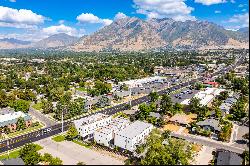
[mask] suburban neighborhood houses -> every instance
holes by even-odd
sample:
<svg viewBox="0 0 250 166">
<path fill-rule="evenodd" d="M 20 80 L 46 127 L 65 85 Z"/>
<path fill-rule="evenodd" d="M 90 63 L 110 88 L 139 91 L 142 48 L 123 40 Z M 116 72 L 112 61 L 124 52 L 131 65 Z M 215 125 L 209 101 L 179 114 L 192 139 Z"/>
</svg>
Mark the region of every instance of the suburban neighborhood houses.
<svg viewBox="0 0 250 166">
<path fill-rule="evenodd" d="M 160 161 L 164 158 L 170 163 L 171 161 L 168 155 L 177 156 L 173 162 L 174 165 L 197 164 L 248 164 L 247 158 L 249 147 L 249 104 L 249 81 L 246 67 L 239 69 L 234 66 L 247 66 L 245 62 L 248 52 L 241 53 L 233 52 L 234 56 L 227 59 L 225 53 L 221 53 L 221 57 L 214 58 L 209 60 L 213 53 L 206 54 L 208 62 L 204 64 L 203 59 L 192 55 L 192 59 L 198 63 L 178 66 L 156 64 L 149 69 L 138 64 L 134 65 L 132 70 L 123 66 L 124 60 L 119 58 L 115 61 L 120 64 L 112 68 L 117 68 L 116 73 L 112 69 L 103 67 L 103 63 L 113 64 L 113 56 L 94 64 L 88 63 L 89 55 L 80 60 L 73 56 L 69 58 L 61 57 L 53 61 L 53 66 L 47 58 L 28 60 L 15 58 L 1 59 L 0 68 L 2 72 L 0 76 L 0 129 L 1 133 L 0 150 L 1 148 L 0 159 L 4 165 L 9 163 L 42 164 L 76 164 L 80 165 L 89 164 L 106 164 L 105 159 L 112 164 L 119 164 L 142 165 Z M 40 162 L 32 162 L 19 154 L 25 153 L 29 155 L 28 151 L 32 152 L 32 156 Z M 20 64 L 20 72 L 13 73 L 8 68 L 15 68 L 14 63 Z M 107 75 L 98 73 L 102 70 L 107 71 Z M 185 157 L 179 159 L 178 154 Z M 70 66 L 70 71 L 64 66 Z M 239 70 L 245 74 L 238 74 Z M 128 59 L 132 58 L 137 59 L 131 55 Z M 147 58 L 154 59 L 153 55 Z M 163 54 L 162 61 L 166 58 Z M 181 60 L 185 61 L 185 57 Z"/>
</svg>

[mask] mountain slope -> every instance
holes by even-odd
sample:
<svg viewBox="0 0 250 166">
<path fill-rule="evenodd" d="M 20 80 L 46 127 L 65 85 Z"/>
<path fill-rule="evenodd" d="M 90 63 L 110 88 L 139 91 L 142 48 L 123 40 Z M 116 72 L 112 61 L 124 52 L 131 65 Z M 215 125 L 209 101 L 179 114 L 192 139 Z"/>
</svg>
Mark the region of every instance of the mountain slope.
<svg viewBox="0 0 250 166">
<path fill-rule="evenodd" d="M 41 40 L 33 44 L 32 43 L 32 47 L 41 48 L 50 48 L 55 47 L 68 46 L 76 42 L 78 39 L 77 37 L 71 36 L 64 33 L 58 33 L 60 34 L 56 34 L 49 37 Z"/>
<path fill-rule="evenodd" d="M 20 48 L 24 48 L 28 47 L 31 42 L 27 41 L 23 41 L 12 38 L 3 38 L 5 39 L 0 39 L 0 49 L 13 49 Z"/>
<path fill-rule="evenodd" d="M 90 51 L 113 50 L 117 49 L 123 51 L 128 51 L 148 49 L 159 47 L 165 44 L 165 43 L 157 33 L 158 32 L 151 28 L 149 24 L 144 21 L 134 17 L 132 18 L 126 18 L 115 21 L 112 25 L 103 28 L 97 32 L 92 35 L 85 37 L 72 47 L 73 49 L 78 50 Z"/>
<path fill-rule="evenodd" d="M 237 48 L 248 47 L 248 36 L 244 36 L 242 32 L 237 32 L 225 30 L 224 28 L 213 23 L 208 22 L 204 21 L 189 21 L 181 22 L 166 18 L 160 19 L 151 19 L 147 21 L 142 20 L 138 18 L 132 17 L 133 18 L 128 17 L 115 21 L 111 24 L 101 29 L 92 35 L 85 37 L 81 39 L 69 48 L 78 51 L 105 51 L 109 50 L 132 51 L 146 50 L 162 48 L 183 48 L 194 49 L 217 48 Z"/>
</svg>

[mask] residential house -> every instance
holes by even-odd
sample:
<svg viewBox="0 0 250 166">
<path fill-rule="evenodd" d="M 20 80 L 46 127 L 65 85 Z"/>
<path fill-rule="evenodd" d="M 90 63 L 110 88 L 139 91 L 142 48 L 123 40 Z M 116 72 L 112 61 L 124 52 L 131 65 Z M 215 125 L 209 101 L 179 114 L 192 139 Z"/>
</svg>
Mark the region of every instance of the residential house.
<svg viewBox="0 0 250 166">
<path fill-rule="evenodd" d="M 215 133 L 219 133 L 221 130 L 221 128 L 218 120 L 214 119 L 205 119 L 204 121 L 200 121 L 197 123 L 196 124 L 201 127 L 205 130 L 209 130 Z"/>
<path fill-rule="evenodd" d="M 16 112 L 12 109 L 6 108 L 0 110 L 0 127 L 4 127 L 7 126 L 10 130 L 11 131 L 15 131 L 17 127 L 16 122 L 17 124 L 17 122 L 20 117 L 24 118 L 25 123 L 26 127 L 27 127 L 31 126 L 32 122 L 32 120 L 31 116 L 27 114 L 20 111 Z"/>
<path fill-rule="evenodd" d="M 5 159 L 0 161 L 0 165 L 16 165 L 14 166 L 19 165 L 25 165 L 24 161 L 20 158 L 13 158 L 9 159 Z"/>
<path fill-rule="evenodd" d="M 120 148 L 128 150 L 132 152 L 136 150 L 137 146 L 145 142 L 146 137 L 148 136 L 153 129 L 154 128 L 152 124 L 147 123 L 139 121 L 136 121 L 134 122 L 123 129 L 116 133 L 115 132 L 114 145 L 119 147 L 121 147 Z"/>
<path fill-rule="evenodd" d="M 242 165 L 243 160 L 241 156 L 240 158 L 240 155 L 236 153 L 220 149 L 218 150 L 217 151 L 216 157 L 216 161 L 215 165 Z"/>
</svg>

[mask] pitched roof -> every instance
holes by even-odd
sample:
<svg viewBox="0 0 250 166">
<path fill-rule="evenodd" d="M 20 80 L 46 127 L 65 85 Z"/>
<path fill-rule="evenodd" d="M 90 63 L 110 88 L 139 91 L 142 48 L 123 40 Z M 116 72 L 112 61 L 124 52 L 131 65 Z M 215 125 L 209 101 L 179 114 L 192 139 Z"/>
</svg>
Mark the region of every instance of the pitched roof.
<svg viewBox="0 0 250 166">
<path fill-rule="evenodd" d="M 221 127 L 219 125 L 219 121 L 215 119 L 206 119 L 203 121 L 199 121 L 197 124 L 197 125 L 202 126 L 210 126 L 214 128 L 214 130 L 220 131 L 221 129 Z"/>
<path fill-rule="evenodd" d="M 236 153 L 235 153 L 228 151 L 219 150 L 217 154 L 217 160 L 216 165 L 242 165 L 242 161 L 243 161 L 241 157 Z"/>
<path fill-rule="evenodd" d="M 25 165 L 24 161 L 20 158 L 13 158 L 11 159 L 5 159 L 0 161 L 4 164 L 2 165 Z"/>
</svg>

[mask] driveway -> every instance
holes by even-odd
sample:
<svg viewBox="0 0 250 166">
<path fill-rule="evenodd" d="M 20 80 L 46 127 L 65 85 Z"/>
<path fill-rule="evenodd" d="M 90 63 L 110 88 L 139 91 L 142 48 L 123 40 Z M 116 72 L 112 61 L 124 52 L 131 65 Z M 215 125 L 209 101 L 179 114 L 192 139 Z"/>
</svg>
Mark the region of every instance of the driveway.
<svg viewBox="0 0 250 166">
<path fill-rule="evenodd" d="M 49 153 L 53 155 L 54 156 L 58 157 L 62 160 L 64 165 L 75 165 L 79 162 L 83 162 L 87 165 L 124 165 L 124 161 L 120 160 L 117 159 L 104 154 L 84 147 L 79 145 L 72 142 L 65 141 L 61 142 L 54 142 L 51 138 L 47 138 L 39 141 L 37 143 L 44 147 L 43 149 L 38 152 L 43 153 Z"/>
<path fill-rule="evenodd" d="M 191 164 L 196 165 L 209 165 L 210 161 L 213 159 L 213 155 L 212 152 L 216 150 L 215 148 L 207 146 L 203 146 L 202 149 L 195 158 L 195 161 Z"/>
<path fill-rule="evenodd" d="M 247 133 L 249 133 L 249 127 L 243 126 L 238 126 L 237 130 L 235 132 L 235 138 L 233 144 L 235 146 L 246 149 L 250 149 L 249 148 L 244 140 L 244 138 L 242 136 Z"/>
<path fill-rule="evenodd" d="M 33 116 L 35 117 L 40 121 L 46 125 L 46 127 L 48 127 L 56 124 L 56 123 L 47 117 L 43 114 L 37 110 L 33 108 L 31 107 L 33 106 L 31 106 L 28 113 Z"/>
</svg>

